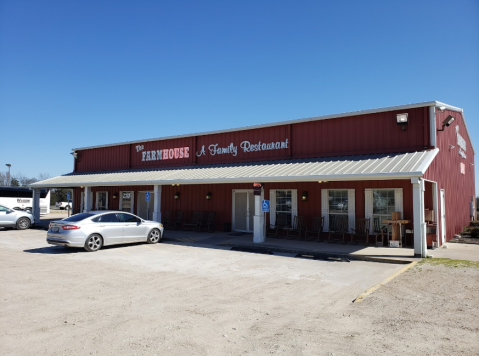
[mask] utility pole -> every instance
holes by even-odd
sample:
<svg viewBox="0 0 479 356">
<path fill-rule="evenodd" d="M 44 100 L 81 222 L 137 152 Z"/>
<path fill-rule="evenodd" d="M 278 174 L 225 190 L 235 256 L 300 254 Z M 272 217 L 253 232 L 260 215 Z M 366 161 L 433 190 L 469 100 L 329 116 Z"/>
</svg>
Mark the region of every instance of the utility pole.
<svg viewBox="0 0 479 356">
<path fill-rule="evenodd" d="M 11 179 L 10 172 L 11 164 L 6 164 L 6 165 L 8 168 L 8 173 L 7 178 L 8 186 L 11 186 Z"/>
</svg>

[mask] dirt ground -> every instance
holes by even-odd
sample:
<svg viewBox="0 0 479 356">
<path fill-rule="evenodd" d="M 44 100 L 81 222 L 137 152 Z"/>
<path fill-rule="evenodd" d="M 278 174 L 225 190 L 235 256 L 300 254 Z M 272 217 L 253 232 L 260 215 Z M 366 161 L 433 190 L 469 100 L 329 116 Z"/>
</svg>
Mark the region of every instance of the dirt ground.
<svg viewBox="0 0 479 356">
<path fill-rule="evenodd" d="M 0 230 L 1 285 L 0 353 L 4 355 L 268 355 L 479 355 L 479 269 L 446 267 L 442 265 L 419 264 L 380 288 L 361 303 L 352 304 L 354 297 L 403 267 L 359 261 L 349 263 L 301 260 L 286 256 L 269 256 L 170 244 L 117 246 L 92 253 L 46 245 L 44 231 L 24 232 Z"/>
</svg>

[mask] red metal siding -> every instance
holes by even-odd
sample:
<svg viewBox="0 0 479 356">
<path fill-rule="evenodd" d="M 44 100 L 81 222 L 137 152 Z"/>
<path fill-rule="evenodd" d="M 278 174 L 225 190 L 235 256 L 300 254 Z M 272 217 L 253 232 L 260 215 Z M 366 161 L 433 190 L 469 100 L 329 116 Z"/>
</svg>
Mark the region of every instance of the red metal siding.
<svg viewBox="0 0 479 356">
<path fill-rule="evenodd" d="M 425 125 L 424 117 L 427 117 L 427 108 L 417 108 L 401 111 L 386 112 L 374 114 L 315 121 L 293 126 L 292 142 L 293 144 L 293 157 L 329 156 L 407 151 L 422 150 L 430 144 L 424 140 L 424 131 L 429 131 L 429 124 Z M 405 131 L 396 123 L 396 114 L 408 112 L 408 124 Z"/>
<path fill-rule="evenodd" d="M 460 113 L 445 110 L 445 113 L 436 113 L 436 128 L 441 130 L 443 120 L 449 115 L 455 116 L 455 121 L 449 127 L 445 127 L 444 131 L 437 132 L 437 146 L 440 151 L 426 172 L 424 178 L 438 183 L 438 203 L 439 217 L 442 213 L 440 207 L 440 190 L 445 189 L 446 225 L 446 241 L 451 239 L 469 223 L 469 204 L 471 197 L 475 197 L 475 187 L 474 156 L 470 140 L 467 134 L 462 116 Z M 457 142 L 456 129 L 458 125 L 460 134 L 466 142 L 467 148 L 465 152 L 467 158 L 465 159 L 458 154 L 459 146 Z M 460 163 L 465 164 L 465 174 L 461 174 L 460 169 Z M 439 218 L 439 236 L 441 236 L 441 226 Z"/>
<path fill-rule="evenodd" d="M 78 151 L 78 158 L 76 161 L 76 172 L 82 172 L 105 171 L 128 169 L 129 155 L 130 150 L 129 145 L 118 145 L 109 147 L 90 149 Z"/>
<path fill-rule="evenodd" d="M 104 171 L 135 168 L 156 168 L 197 164 L 211 164 L 280 159 L 364 154 L 373 153 L 416 151 L 429 147 L 428 133 L 429 129 L 428 108 L 417 108 L 400 111 L 395 111 L 283 125 L 251 130 L 241 130 L 216 134 L 147 142 L 135 144 L 126 144 L 109 147 L 80 150 L 76 166 L 76 172 Z M 190 157 L 164 160 L 143 160 L 143 156 L 153 151 L 188 147 Z M 396 113 L 409 113 L 409 122 L 404 132 L 396 122 Z M 259 149 L 246 153 L 241 146 L 246 141 L 253 145 L 258 145 Z M 209 150 L 215 147 L 225 149 L 222 154 L 213 153 Z M 231 145 L 236 147 L 236 152 L 226 152 Z"/>
</svg>

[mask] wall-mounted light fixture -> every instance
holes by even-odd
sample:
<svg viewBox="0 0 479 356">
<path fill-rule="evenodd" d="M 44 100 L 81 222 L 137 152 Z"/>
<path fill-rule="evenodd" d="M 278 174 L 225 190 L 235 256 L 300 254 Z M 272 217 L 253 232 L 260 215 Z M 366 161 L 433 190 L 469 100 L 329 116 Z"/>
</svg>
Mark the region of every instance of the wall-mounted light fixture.
<svg viewBox="0 0 479 356">
<path fill-rule="evenodd" d="M 305 190 L 302 194 L 302 201 L 307 201 L 308 196 L 308 192 L 306 191 Z"/>
<path fill-rule="evenodd" d="M 211 192 L 207 192 L 206 196 L 206 200 L 210 200 L 211 198 Z"/>
<path fill-rule="evenodd" d="M 452 115 L 448 115 L 444 121 L 443 121 L 442 125 L 442 129 L 438 129 L 437 131 L 444 131 L 445 127 L 450 126 L 451 124 L 455 119 Z"/>
<path fill-rule="evenodd" d="M 455 146 L 450 144 L 449 145 L 450 150 L 455 148 Z"/>
<path fill-rule="evenodd" d="M 113 199 L 117 199 L 118 198 L 118 194 L 116 191 L 113 195 Z"/>
<path fill-rule="evenodd" d="M 397 123 L 398 125 L 402 125 L 402 130 L 405 131 L 406 131 L 406 126 L 404 126 L 408 124 L 408 115 L 407 113 L 403 113 L 401 114 L 397 114 Z"/>
<path fill-rule="evenodd" d="M 444 112 L 446 108 L 445 106 L 440 106 L 435 108 L 439 110 L 436 112 Z"/>
<path fill-rule="evenodd" d="M 78 156 L 77 152 L 72 152 L 69 154 L 73 155 L 74 159 L 77 159 L 78 157 Z"/>
<path fill-rule="evenodd" d="M 174 196 L 174 199 L 177 200 L 178 200 L 180 196 L 180 192 L 176 192 Z"/>
<path fill-rule="evenodd" d="M 327 181 L 318 181 L 319 184 L 323 183 L 327 183 Z"/>
</svg>

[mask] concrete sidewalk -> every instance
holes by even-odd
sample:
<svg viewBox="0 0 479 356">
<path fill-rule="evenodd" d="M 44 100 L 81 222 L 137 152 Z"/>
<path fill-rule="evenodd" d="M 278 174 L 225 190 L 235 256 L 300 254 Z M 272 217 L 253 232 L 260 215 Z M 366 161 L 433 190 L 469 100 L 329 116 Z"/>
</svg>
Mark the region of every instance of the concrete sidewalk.
<svg viewBox="0 0 479 356">
<path fill-rule="evenodd" d="M 475 261 L 479 261 L 479 245 L 474 244 L 452 243 L 447 243 L 444 245 L 448 247 L 443 247 L 433 250 L 428 250 L 427 253 L 435 258 L 445 258 L 463 260 Z"/>
<path fill-rule="evenodd" d="M 265 243 L 253 243 L 253 233 L 243 233 L 233 232 L 229 233 L 219 232 L 210 233 L 191 231 L 181 231 L 165 230 L 165 242 L 177 242 L 194 245 L 202 245 L 219 246 L 237 248 L 247 248 L 265 252 L 269 251 L 273 252 L 288 253 L 303 255 L 319 258 L 324 258 L 331 257 L 380 262 L 387 263 L 408 263 L 421 260 L 414 257 L 414 250 L 411 248 L 395 248 L 379 247 L 321 242 L 291 240 L 272 238 L 266 238 Z"/>
</svg>

